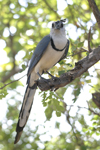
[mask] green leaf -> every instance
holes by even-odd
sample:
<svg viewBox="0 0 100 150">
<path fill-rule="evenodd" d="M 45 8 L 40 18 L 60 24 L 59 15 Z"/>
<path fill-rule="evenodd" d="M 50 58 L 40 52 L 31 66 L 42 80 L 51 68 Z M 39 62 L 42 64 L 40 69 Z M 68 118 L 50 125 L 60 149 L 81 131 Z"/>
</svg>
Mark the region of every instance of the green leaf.
<svg viewBox="0 0 100 150">
<path fill-rule="evenodd" d="M 52 114 L 53 110 L 49 107 L 47 107 L 45 111 L 45 113 L 46 117 L 49 121 L 52 116 Z"/>
<path fill-rule="evenodd" d="M 62 71 L 58 71 L 58 74 L 59 76 L 66 72 L 65 70 L 60 70 Z"/>
<path fill-rule="evenodd" d="M 56 112 L 56 116 L 59 117 L 61 116 L 61 112 L 57 111 Z"/>
<path fill-rule="evenodd" d="M 86 83 L 91 83 L 91 79 L 87 80 L 86 79 Z"/>
<path fill-rule="evenodd" d="M 71 46 L 72 52 L 76 51 L 77 47 L 76 46 L 72 46 L 72 48 Z"/>
<path fill-rule="evenodd" d="M 78 45 L 78 47 L 83 47 L 84 42 L 79 42 Z"/>
<path fill-rule="evenodd" d="M 56 122 L 55 127 L 59 129 L 60 125 L 60 123 L 58 122 Z"/>
<path fill-rule="evenodd" d="M 23 70 L 27 69 L 26 68 L 26 67 L 23 63 L 22 66 Z"/>
<path fill-rule="evenodd" d="M 74 45 L 78 45 L 79 43 L 79 41 L 77 39 L 74 43 Z"/>
</svg>

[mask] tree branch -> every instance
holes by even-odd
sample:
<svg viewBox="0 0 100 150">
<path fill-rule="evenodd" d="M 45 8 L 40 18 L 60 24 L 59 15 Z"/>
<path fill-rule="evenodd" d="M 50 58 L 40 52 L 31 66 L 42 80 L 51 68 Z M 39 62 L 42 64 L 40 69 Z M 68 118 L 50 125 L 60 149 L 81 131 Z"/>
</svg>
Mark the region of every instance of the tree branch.
<svg viewBox="0 0 100 150">
<path fill-rule="evenodd" d="M 71 70 L 70 71 L 63 74 L 58 78 L 54 79 L 56 80 L 51 79 L 41 80 L 43 79 L 36 81 L 38 86 L 40 89 L 40 90 L 44 91 L 52 89 L 55 90 L 61 87 L 65 86 L 74 80 L 76 80 L 74 79 L 80 76 L 85 72 L 92 66 L 100 60 L 100 45 L 99 47 L 95 49 L 90 53 L 89 54 L 89 55 L 84 58 L 76 63 L 75 62 L 75 67 Z"/>
<path fill-rule="evenodd" d="M 91 27 L 90 27 L 88 35 L 88 49 L 90 53 L 92 50 L 90 46 L 91 36 Z"/>
<path fill-rule="evenodd" d="M 77 50 L 81 50 L 71 55 L 69 55 L 66 57 L 73 56 L 74 56 L 83 52 L 87 52 L 89 51 L 81 47 L 81 48 Z"/>
<path fill-rule="evenodd" d="M 56 13 L 57 16 L 60 20 L 61 18 L 57 12 L 57 11 L 53 9 L 54 8 L 50 6 L 52 5 L 48 5 L 50 4 L 45 0 L 44 1 L 46 5 L 47 5 L 49 9 L 55 13 Z"/>
<path fill-rule="evenodd" d="M 100 12 L 94 0 L 88 0 L 90 6 L 92 10 L 98 24 L 98 25 L 100 29 Z"/>
<path fill-rule="evenodd" d="M 15 68 L 11 71 L 10 72 L 9 74 L 4 76 L 2 80 L 3 83 L 7 81 L 9 79 L 11 79 L 9 78 L 17 73 L 19 73 L 24 70 L 19 68 Z"/>
</svg>

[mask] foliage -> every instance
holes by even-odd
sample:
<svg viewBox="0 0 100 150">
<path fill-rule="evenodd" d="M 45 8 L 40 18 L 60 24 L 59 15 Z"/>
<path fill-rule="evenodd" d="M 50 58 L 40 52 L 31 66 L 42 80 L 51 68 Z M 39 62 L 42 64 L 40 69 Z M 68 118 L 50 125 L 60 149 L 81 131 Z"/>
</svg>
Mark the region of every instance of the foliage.
<svg viewBox="0 0 100 150">
<path fill-rule="evenodd" d="M 87 49 L 88 34 L 90 26 L 92 26 L 91 35 L 92 39 L 90 43 L 92 49 L 97 47 L 100 42 L 100 31 L 94 17 L 89 5 L 88 1 L 84 0 L 70 0 L 72 1 L 63 0 L 66 7 L 64 6 L 62 13 L 59 12 L 58 3 L 61 0 L 55 1 L 57 0 L 43 0 L 25 0 L 21 1 L 5 0 L 0 0 L 0 44 L 3 44 L 3 48 L 2 52 L 5 54 L 5 58 L 4 63 L 0 65 L 0 71 L 1 69 L 0 77 L 1 81 L 0 84 L 0 88 L 6 83 L 13 81 L 17 77 L 21 76 L 26 68 L 35 48 L 37 44 L 45 35 L 49 34 L 50 30 L 48 27 L 48 22 L 58 20 L 62 18 L 67 18 L 66 28 L 67 32 L 67 36 L 70 40 L 70 48 L 68 54 L 67 60 L 63 60 L 60 62 L 50 70 L 51 74 L 58 76 L 67 71 L 71 70 L 74 66 L 77 61 L 88 55 L 88 51 L 82 51 L 81 47 L 82 48 Z M 15 82 L 4 88 L 0 90 L 0 99 L 5 98 L 1 101 L 7 101 L 7 112 L 5 117 L 0 124 L 0 150 L 9 150 L 7 149 L 14 150 L 20 149 L 22 150 L 26 149 L 37 150 L 77 150 L 100 150 L 100 127 L 99 110 L 96 106 L 91 99 L 84 95 L 84 100 L 88 100 L 88 107 L 93 109 L 86 115 L 89 117 L 90 123 L 85 119 L 84 114 L 80 113 L 82 108 L 78 106 L 74 115 L 72 115 L 73 106 L 68 104 L 68 100 L 77 103 L 78 99 L 81 101 L 80 97 L 86 86 L 88 93 L 96 92 L 100 92 L 100 69 L 96 66 L 100 66 L 100 62 L 98 62 L 92 69 L 85 72 L 82 76 L 78 78 L 68 85 L 64 87 L 59 89 L 55 92 L 48 91 L 46 92 L 40 92 L 41 97 L 43 106 L 45 110 L 46 121 L 51 121 L 55 114 L 55 116 L 60 118 L 65 117 L 65 124 L 62 125 L 66 127 L 66 130 L 68 125 L 70 128 L 69 130 L 61 131 L 61 121 L 57 122 L 55 120 L 55 130 L 59 130 L 59 135 L 54 137 L 50 134 L 50 140 L 40 140 L 43 135 L 47 135 L 47 131 L 45 131 L 45 124 L 44 126 L 42 135 L 39 130 L 40 125 L 35 125 L 35 129 L 31 129 L 28 123 L 26 127 L 18 144 L 14 146 L 13 142 L 15 137 L 15 132 L 19 109 L 21 103 L 19 101 L 23 94 L 20 90 L 18 93 L 18 89 L 22 87 L 24 83 L 21 83 L 21 81 Z M 68 89 L 71 88 L 71 100 L 66 95 Z M 95 0 L 95 1 L 100 11 L 99 1 Z M 34 115 L 33 117 L 32 124 L 35 124 Z M 10 99 L 14 101 L 12 105 L 10 102 Z"/>
</svg>

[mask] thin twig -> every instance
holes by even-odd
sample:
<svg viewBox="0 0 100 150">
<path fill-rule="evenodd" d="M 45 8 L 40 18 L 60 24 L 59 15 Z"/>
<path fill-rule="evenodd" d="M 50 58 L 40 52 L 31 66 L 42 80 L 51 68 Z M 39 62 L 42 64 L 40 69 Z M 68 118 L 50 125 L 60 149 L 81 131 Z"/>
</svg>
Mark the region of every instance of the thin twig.
<svg viewBox="0 0 100 150">
<path fill-rule="evenodd" d="M 92 50 L 90 46 L 91 36 L 91 27 L 90 27 L 88 35 L 88 49 L 90 53 Z"/>
<path fill-rule="evenodd" d="M 88 52 L 89 51 L 84 48 L 82 46 L 80 49 L 84 51 L 84 52 Z"/>
<path fill-rule="evenodd" d="M 100 116 L 100 113 L 95 112 L 90 108 L 78 106 L 71 105 L 67 105 L 67 106 L 80 108 L 83 109 L 87 109 L 87 110 L 92 112 L 94 114 Z"/>
<path fill-rule="evenodd" d="M 89 52 L 86 50 L 82 50 L 84 51 L 80 51 L 71 55 L 69 55 L 66 57 L 73 56 L 74 56 L 83 52 Z"/>
<path fill-rule="evenodd" d="M 14 69 L 16 68 L 13 69 L 8 72 L 10 73 L 4 76 L 3 77 L 1 81 L 2 82 L 4 83 L 5 82 L 11 77 L 14 75 L 23 71 L 23 69 L 18 68 Z"/>
<path fill-rule="evenodd" d="M 90 6 L 92 10 L 98 24 L 98 25 L 100 29 L 100 12 L 95 2 L 95 0 L 88 0 Z"/>
<path fill-rule="evenodd" d="M 54 7 L 50 7 L 52 6 L 45 0 L 44 0 L 45 4 L 49 7 L 50 10 L 54 12 L 59 19 L 61 19 L 61 18 L 57 12 L 57 11 L 52 8 Z"/>
<path fill-rule="evenodd" d="M 64 101 L 64 100 L 61 99 L 57 94 L 56 92 L 55 94 L 60 100 L 64 105 L 65 110 L 67 106 L 69 106 L 71 108 L 72 107 L 76 107 L 80 109 L 80 108 L 83 109 L 88 109 L 86 110 L 90 111 L 94 114 L 100 116 L 100 113 L 94 112 L 90 107 L 86 108 L 88 107 L 84 107 L 72 105 L 67 105 Z"/>
<path fill-rule="evenodd" d="M 25 74 L 25 75 L 16 80 L 14 80 L 6 84 L 0 88 L 1 89 L 2 89 L 10 84 L 12 84 L 12 83 L 17 81 L 21 79 L 22 78 L 28 74 Z"/>
</svg>

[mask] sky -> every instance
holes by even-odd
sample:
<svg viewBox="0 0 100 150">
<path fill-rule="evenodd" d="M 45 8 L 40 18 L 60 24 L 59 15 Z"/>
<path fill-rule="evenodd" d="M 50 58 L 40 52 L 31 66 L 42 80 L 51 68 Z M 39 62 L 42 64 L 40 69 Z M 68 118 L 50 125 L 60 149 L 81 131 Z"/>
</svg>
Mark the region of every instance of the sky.
<svg viewBox="0 0 100 150">
<path fill-rule="evenodd" d="M 44 112 L 45 109 L 42 104 L 40 94 L 39 96 L 39 91 L 38 89 L 35 95 L 34 101 L 28 124 L 30 124 L 32 129 L 34 129 L 34 126 L 39 124 L 43 125 L 45 120 L 46 120 Z M 61 122 L 60 129 L 62 131 L 66 131 L 66 127 L 67 125 L 67 130 L 68 132 L 71 128 L 66 121 L 66 119 L 64 115 L 63 115 L 60 117 L 56 117 L 56 116 L 53 112 L 53 119 L 52 117 L 51 121 L 46 121 L 45 126 L 46 127 L 45 129 L 46 131 L 50 130 L 44 139 L 44 136 L 41 137 L 42 140 L 47 139 L 45 140 L 50 140 L 50 138 L 49 134 L 52 134 L 53 137 L 55 137 L 60 134 L 58 129 L 55 129 L 55 121 Z M 85 85 L 83 89 L 81 90 L 81 94 L 78 99 L 74 106 L 71 110 L 71 115 L 74 116 L 76 115 L 77 107 L 77 105 L 83 107 L 87 107 L 87 100 L 91 99 L 91 93 L 87 92 L 92 88 L 88 85 Z M 6 98 L 0 101 L 0 111 L 3 113 L 0 113 L 0 121 L 2 121 L 4 120 L 7 109 L 7 107 L 6 100 L 10 98 L 12 94 L 13 95 L 15 95 L 17 93 L 14 91 L 9 91 L 9 93 Z M 0 55 L 0 65 L 5 63 L 9 62 L 9 58 L 8 58 L 6 53 L 3 49 L 6 45 L 5 41 L 0 39 L 0 50 L 2 55 Z M 69 25 L 66 27 L 66 31 L 68 30 L 71 38 L 74 40 L 80 35 L 82 31 L 76 31 L 75 27 L 71 25 Z M 24 92 L 26 87 L 26 77 L 25 77 L 20 80 L 22 82 L 24 86 L 20 86 L 16 89 L 19 93 L 21 90 L 22 96 L 17 95 L 16 98 L 18 101 L 22 101 L 23 99 Z M 72 100 L 73 98 L 72 94 L 71 96 L 72 90 L 72 89 L 73 88 L 69 87 L 64 96 L 65 103 L 66 101 L 68 105 L 69 105 L 73 104 Z M 59 9 L 58 13 L 62 15 L 63 14 L 63 10 L 66 6 L 66 2 L 63 0 L 62 1 L 58 0 L 58 9 Z M 97 81 L 95 72 L 92 71 L 94 71 L 94 67 L 91 67 L 89 70 L 90 73 L 94 75 L 94 79 L 92 79 L 92 83 L 90 84 L 96 84 Z M 88 111 L 81 109 L 80 114 L 84 114 L 87 121 L 90 125 L 91 122 L 89 121 L 90 119 L 88 115 Z M 14 78 L 17 79 L 27 73 L 27 71 L 26 69 L 23 73 L 15 75 Z M 40 133 L 43 132 L 43 128 L 41 125 L 38 132 Z M 10 105 L 14 105 L 14 100 L 9 100 Z M 79 130 L 81 130 L 81 126 L 80 126 L 77 121 L 76 124 L 77 125 Z M 18 59 L 21 59 L 21 55 L 23 56 L 23 54 L 19 53 L 21 54 L 17 56 L 16 56 Z M 35 123 L 34 121 L 34 125 L 33 127 L 32 120 L 36 119 Z M 7 129 L 5 128 L 7 127 L 5 123 L 4 122 L 3 128 Z M 71 0 L 67 0 L 67 2 L 71 4 L 72 2 Z M 25 0 L 21 1 L 23 5 L 25 5 L 24 1 Z M 6 30 L 5 32 L 5 36 L 8 34 Z M 98 63 L 95 67 L 99 68 L 99 67 Z M 11 120 L 8 124 L 12 124 Z M 12 31 L 13 33 L 15 29 L 12 29 Z M 89 27 L 91 24 L 90 22 Z M 86 44 L 87 46 L 87 41 Z M 1 68 L 0 70 L 1 72 Z M 94 20 L 95 22 L 95 19 Z M 49 27 L 49 24 L 48 25 Z M 20 58 L 19 57 L 20 55 Z"/>
</svg>

